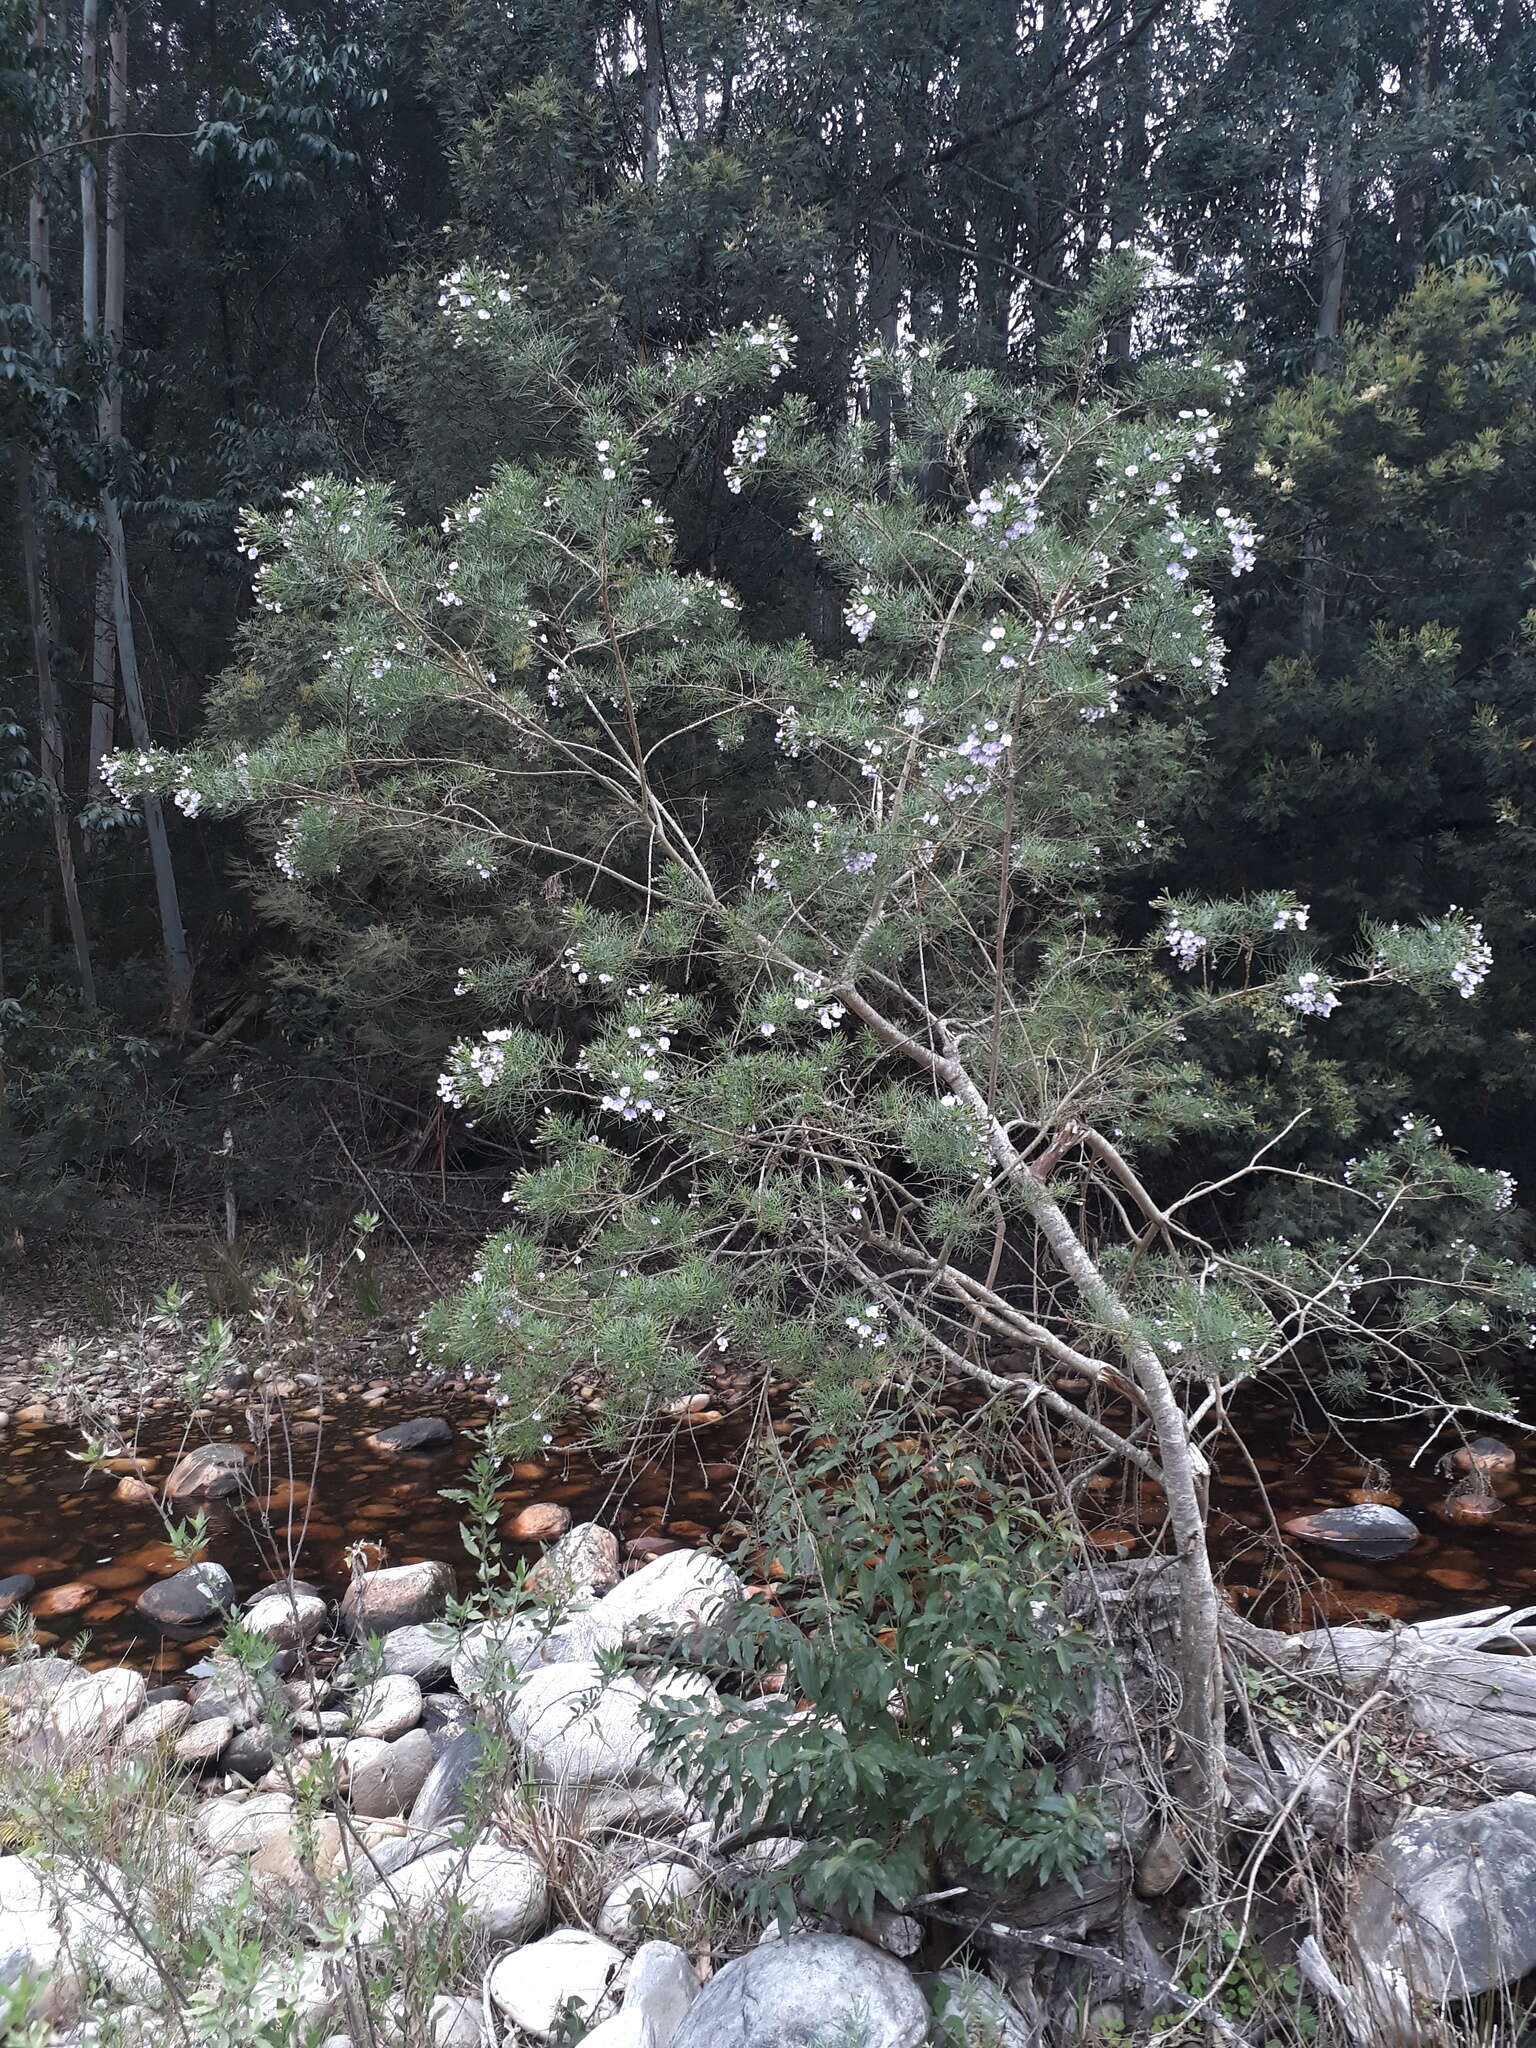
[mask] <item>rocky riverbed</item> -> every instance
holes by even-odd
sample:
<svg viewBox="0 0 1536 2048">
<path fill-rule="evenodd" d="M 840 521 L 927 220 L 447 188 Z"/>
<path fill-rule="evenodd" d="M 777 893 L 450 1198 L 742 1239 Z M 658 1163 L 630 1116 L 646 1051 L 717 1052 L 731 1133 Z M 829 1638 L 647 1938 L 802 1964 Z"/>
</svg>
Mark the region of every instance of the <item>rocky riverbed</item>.
<svg viewBox="0 0 1536 2048">
<path fill-rule="evenodd" d="M 767 1839 L 733 1856 L 718 1848 L 738 1817 L 702 1814 L 658 1763 L 644 1711 L 669 1682 L 646 1662 L 645 1645 L 711 1621 L 749 1595 L 731 1568 L 710 1552 L 674 1552 L 624 1573 L 613 1532 L 589 1524 L 570 1529 L 542 1558 L 536 1577 L 550 1604 L 537 1615 L 457 1630 L 443 1621 L 453 1574 L 432 1562 L 360 1573 L 337 1608 L 299 1581 L 273 1586 L 245 1604 L 240 1628 L 272 1651 L 263 1670 L 217 1656 L 189 1684 L 155 1687 L 124 1667 L 94 1672 L 49 1655 L 13 1664 L 0 1677 L 11 1782 L 153 1766 L 180 1782 L 154 1850 L 158 1876 L 200 1913 L 240 1913 L 242 1902 L 287 1934 L 249 1989 L 251 2023 L 266 2016 L 332 2048 L 422 2023 L 434 2048 L 489 2042 L 592 2042 L 596 2048 L 738 2048 L 858 2038 L 869 2048 L 919 2048 L 943 2008 L 994 2028 L 965 2038 L 1022 2042 L 1033 2037 L 1000 1983 L 966 1972 L 909 1969 L 922 1931 L 893 1915 L 866 1929 L 752 1927 L 736 1904 L 746 1883 L 799 1845 Z M 0 1862 L 0 1980 L 31 1980 L 60 2041 L 91 2042 L 110 2018 L 113 2039 L 147 2042 L 160 2031 L 175 1951 L 144 1898 L 148 1873 L 50 1837 L 46 1798 L 22 1803 L 37 1838 Z M 450 1922 L 471 1965 L 411 2013 L 413 1944 L 436 1945 Z M 226 1596 L 216 1566 L 195 1565 L 163 1583 L 192 1605 Z"/>
<path fill-rule="evenodd" d="M 751 1711 L 673 1663 L 664 1649 L 762 1596 L 708 1549 L 627 1561 L 614 1532 L 588 1522 L 545 1548 L 531 1577 L 536 1604 L 501 1620 L 450 1621 L 453 1574 L 436 1560 L 358 1572 L 339 1603 L 290 1578 L 245 1601 L 228 1648 L 172 1686 L 43 1654 L 0 1671 L 5 1849 L 0 1858 L 0 1978 L 57 2048 L 260 2040 L 402 2048 L 905 2048 L 1047 2048 L 1148 2038 L 1198 2003 L 1178 1971 L 1202 1916 L 1180 1818 L 1161 1805 L 1130 1730 L 1166 1668 L 1167 1605 L 1156 1566 L 1110 1567 L 1068 1589 L 1115 1633 L 1137 1612 L 1116 1685 L 1074 1745 L 1066 1783 L 1096 1787 L 1110 1825 L 1102 1860 L 1076 1884 L 959 1884 L 862 1921 L 759 1920 L 747 1904 L 753 1884 L 804 1845 L 742 1828 L 748 1805 L 703 1812 L 655 1742 L 647 1709 L 681 1689 L 723 1717 Z M 1501 1610 L 1415 1630 L 1284 1636 L 1233 1622 L 1232 1672 L 1247 1671 L 1246 1736 L 1232 1741 L 1225 1827 L 1236 1883 L 1253 1872 L 1249 1903 L 1271 1986 L 1298 1968 L 1298 2037 L 1427 2047 L 1459 2039 L 1464 2001 L 1493 1991 L 1512 1998 L 1536 1959 L 1536 1767 L 1520 1733 L 1536 1722 L 1536 1670 L 1526 1616 Z M 161 1582 L 188 1605 L 228 1600 L 219 1568 L 202 1563 Z M 1311 1925 L 1284 1875 L 1300 1856 L 1333 1921 Z M 1210 2006 L 1217 2040 L 1245 2042 L 1229 2002 Z"/>
</svg>

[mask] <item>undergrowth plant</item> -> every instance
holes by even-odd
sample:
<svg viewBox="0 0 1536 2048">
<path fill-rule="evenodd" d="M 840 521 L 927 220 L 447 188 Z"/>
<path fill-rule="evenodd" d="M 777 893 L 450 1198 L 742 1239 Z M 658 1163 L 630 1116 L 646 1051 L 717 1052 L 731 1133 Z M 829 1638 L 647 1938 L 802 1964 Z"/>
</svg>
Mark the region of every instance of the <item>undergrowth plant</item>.
<svg viewBox="0 0 1536 2048">
<path fill-rule="evenodd" d="M 935 1887 L 942 1867 L 959 1867 L 1000 1889 L 1015 1880 L 1072 1877 L 1102 1849 L 1103 1830 L 1091 1802 L 1062 1789 L 1057 1772 L 1071 1727 L 1084 1713 L 1102 1660 L 1089 1637 L 1061 1620 L 1054 1594 L 1065 1551 L 1036 1513 L 973 1476 L 956 1485 L 918 1455 L 884 1443 L 864 1446 L 823 1450 L 770 1485 L 758 1536 L 787 1605 L 748 1601 L 702 1641 L 688 1661 L 717 1683 L 727 1702 L 723 1717 L 713 1697 L 667 1698 L 652 1712 L 662 1752 L 707 1813 L 737 1816 L 736 1840 L 790 1836 L 806 1846 L 754 1882 L 753 1906 L 791 1919 L 800 1906 L 868 1919 L 878 1907 L 899 1909 Z"/>
</svg>

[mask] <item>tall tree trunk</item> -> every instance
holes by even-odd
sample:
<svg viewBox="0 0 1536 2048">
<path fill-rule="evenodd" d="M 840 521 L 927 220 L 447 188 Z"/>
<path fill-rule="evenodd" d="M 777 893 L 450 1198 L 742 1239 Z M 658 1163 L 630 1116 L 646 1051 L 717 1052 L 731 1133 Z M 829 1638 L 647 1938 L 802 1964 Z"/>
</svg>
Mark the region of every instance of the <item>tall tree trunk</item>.
<svg viewBox="0 0 1536 2048">
<path fill-rule="evenodd" d="M 26 451 L 16 451 L 18 512 L 37 684 L 39 712 L 39 763 L 82 998 L 87 1008 L 96 1008 L 96 995 L 89 940 L 79 890 L 75 848 L 66 793 L 66 759 L 58 689 L 52 661 L 54 640 L 52 600 L 39 500 L 42 495 L 37 467 Z"/>
<path fill-rule="evenodd" d="M 77 863 L 68 802 L 65 745 L 59 693 L 53 665 L 54 617 L 46 540 L 46 506 L 52 494 L 50 467 L 46 460 L 42 472 L 28 451 L 16 451 L 18 514 L 37 686 L 39 714 L 39 763 L 83 1003 L 94 1009 L 96 997 L 89 939 L 79 892 Z M 43 165 L 35 168 L 28 199 L 29 302 L 36 343 L 46 353 L 51 345 L 50 223 Z M 34 18 L 33 44 L 42 53 L 47 43 L 46 0 L 38 0 Z"/>
<path fill-rule="evenodd" d="M 659 180 L 663 68 L 660 10 L 661 0 L 642 0 L 641 14 L 643 45 L 643 106 L 642 167 L 643 181 L 648 188 L 654 188 Z"/>
<path fill-rule="evenodd" d="M 1352 65 L 1341 92 L 1339 115 L 1328 149 L 1320 189 L 1318 299 L 1313 355 L 1313 371 L 1321 377 L 1332 369 L 1341 323 L 1353 181 L 1354 78 Z M 1314 654 L 1320 645 L 1326 620 L 1328 555 L 1326 538 L 1320 524 L 1311 529 L 1303 546 L 1301 639 L 1304 652 Z"/>
<path fill-rule="evenodd" d="M 103 340 L 104 346 L 105 403 L 110 407 L 110 423 L 121 433 L 121 369 L 125 283 L 125 170 L 120 136 L 127 122 L 127 15 L 124 0 L 113 0 L 109 38 L 108 152 Z M 156 891 L 167 977 L 168 1021 L 173 1030 L 183 1030 L 190 1021 L 192 972 L 163 810 L 158 797 L 146 795 L 141 802 Z M 151 738 L 138 665 L 132 619 L 125 535 L 115 490 L 109 475 L 104 481 L 101 499 L 110 573 L 111 599 L 125 712 L 134 747 L 147 751 Z"/>
<path fill-rule="evenodd" d="M 82 335 L 89 353 L 99 352 L 101 296 L 98 174 L 95 153 L 99 113 L 99 0 L 81 0 L 81 114 L 80 118 L 81 306 Z M 109 566 L 103 561 L 95 581 L 92 638 L 88 788 L 98 787 L 102 759 L 113 749 L 116 699 L 115 654 Z M 117 400 L 112 380 L 104 379 L 98 405 L 98 440 L 108 445 L 117 437 L 114 410 Z"/>
<path fill-rule="evenodd" d="M 1144 34 L 1120 59 L 1123 111 L 1117 170 L 1108 216 L 1109 237 L 1114 250 L 1134 245 L 1141 233 L 1146 213 L 1146 181 L 1149 156 L 1149 123 L 1152 56 L 1152 39 Z M 1110 332 L 1107 342 L 1110 359 L 1127 365 L 1131 358 L 1133 334 L 1129 318 Z M 1127 0 L 1122 27 L 1128 31 L 1133 22 L 1135 0 Z"/>
</svg>

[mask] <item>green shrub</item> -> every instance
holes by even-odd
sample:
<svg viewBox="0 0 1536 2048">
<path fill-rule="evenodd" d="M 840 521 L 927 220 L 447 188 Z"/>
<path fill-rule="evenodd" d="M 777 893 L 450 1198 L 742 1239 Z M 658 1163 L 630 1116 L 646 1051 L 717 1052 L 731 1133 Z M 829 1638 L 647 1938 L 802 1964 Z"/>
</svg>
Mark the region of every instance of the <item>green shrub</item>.
<svg viewBox="0 0 1536 2048">
<path fill-rule="evenodd" d="M 846 1468 L 846 1453 L 811 1455 L 803 1474 L 775 1482 L 765 1507 L 764 1530 L 771 1568 L 788 1573 L 786 1613 L 755 1599 L 701 1643 L 689 1662 L 739 1697 L 725 1718 L 708 1699 L 671 1703 L 656 1711 L 657 1732 L 672 1765 L 711 1814 L 739 1811 L 743 1833 L 784 1833 L 809 1843 L 789 1864 L 757 1881 L 755 1904 L 788 1913 L 796 1891 L 811 1908 L 868 1916 L 877 1906 L 900 1907 L 931 1889 L 940 1858 L 955 1858 L 1001 1883 L 1026 1874 L 1069 1877 L 1097 1854 L 1102 1834 L 1092 1807 L 1060 1788 L 1056 1769 L 1071 1722 L 1087 1705 L 1096 1662 L 1091 1641 L 1062 1621 L 1052 1592 L 1065 1555 L 1048 1526 L 1014 1498 L 975 1479 L 953 1481 L 910 1454 L 868 1442 L 857 1469 Z"/>
</svg>

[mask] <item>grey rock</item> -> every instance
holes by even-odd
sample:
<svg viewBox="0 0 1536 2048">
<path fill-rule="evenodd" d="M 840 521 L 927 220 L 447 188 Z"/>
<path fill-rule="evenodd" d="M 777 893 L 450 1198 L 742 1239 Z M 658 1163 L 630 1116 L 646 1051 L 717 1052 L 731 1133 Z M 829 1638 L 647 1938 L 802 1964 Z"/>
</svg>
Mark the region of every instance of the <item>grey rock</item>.
<svg viewBox="0 0 1536 2048">
<path fill-rule="evenodd" d="M 486 1982 L 491 1998 L 498 2009 L 536 2041 L 549 2042 L 564 2019 L 573 2012 L 593 2022 L 603 2019 L 611 2008 L 609 1985 L 625 1960 L 620 1950 L 593 1934 L 565 1927 L 504 1957 L 492 1969 Z"/>
<path fill-rule="evenodd" d="M 637 1681 L 625 1674 L 609 1679 L 595 1662 L 538 1668 L 527 1675 L 515 1694 L 503 1706 L 503 1721 L 512 1740 L 521 1748 L 527 1768 L 540 1781 L 569 1790 L 599 1784 L 652 1782 L 657 1778 L 648 1731 L 642 1718 L 647 1696 Z"/>
<path fill-rule="evenodd" d="M 684 1950 L 668 1941 L 647 1941 L 638 1948 L 620 1976 L 624 2010 L 643 2013 L 652 2030 L 657 2048 L 669 2048 L 700 1990 L 699 1978 Z"/>
<path fill-rule="evenodd" d="M 820 1934 L 795 1937 L 752 1950 L 717 1973 L 690 2007 L 671 2048 L 822 2048 L 846 2031 L 865 2048 L 921 2048 L 929 2030 L 929 2009 L 910 1973 L 891 1957 L 846 1935 Z"/>
<path fill-rule="evenodd" d="M 466 1804 L 469 1784 L 480 1766 L 485 1747 L 485 1739 L 481 1729 L 472 1725 L 453 1737 L 437 1757 L 410 1810 L 411 1826 L 423 1832 L 462 1812 Z"/>
<path fill-rule="evenodd" d="M 411 1730 L 396 1740 L 375 1744 L 369 1740 L 371 1755 L 354 1763 L 350 1757 L 355 1745 L 349 1743 L 342 1757 L 347 1766 L 347 1787 L 349 1803 L 354 1815 L 377 1818 L 403 1814 L 411 1810 L 435 1765 L 430 1737 L 423 1730 Z"/>
<path fill-rule="evenodd" d="M 1519 1792 L 1463 1812 L 1424 1811 L 1411 1816 L 1375 1847 L 1361 1874 L 1348 1920 L 1349 1940 L 1368 1980 L 1386 1979 L 1386 1991 L 1402 1986 L 1411 1999 L 1465 1998 L 1515 1982 L 1536 1966 L 1536 1796 Z"/>
<path fill-rule="evenodd" d="M 235 1602 L 235 1585 L 228 1571 L 212 1561 L 192 1565 L 147 1587 L 134 1603 L 139 1614 L 159 1627 L 200 1627 L 216 1619 Z"/>
<path fill-rule="evenodd" d="M 475 1711 L 471 1703 L 452 1693 L 425 1695 L 423 1699 L 421 1725 L 430 1736 L 436 1753 L 441 1755 L 451 1741 L 474 1722 Z"/>
<path fill-rule="evenodd" d="M 282 1648 L 302 1647 L 312 1641 L 324 1628 L 328 1613 L 326 1602 L 317 1595 L 296 1590 L 268 1592 L 249 1604 L 242 1615 L 243 1626 Z"/>
<path fill-rule="evenodd" d="M 442 1615 L 455 1587 L 454 1572 L 447 1563 L 435 1560 L 365 1572 L 353 1581 L 342 1601 L 341 1617 L 344 1628 L 353 1636 L 371 1634 L 386 1635 L 398 1629 L 435 1620 Z"/>
<path fill-rule="evenodd" d="M 215 1855 L 242 1854 L 255 1851 L 271 1837 L 290 1831 L 295 1806 L 291 1795 L 277 1790 L 251 1793 L 232 1793 L 207 1800 L 199 1807 L 196 1818 L 197 1833 L 206 1847 Z"/>
<path fill-rule="evenodd" d="M 482 2000 L 477 1997 L 441 1995 L 434 1999 L 428 2019 L 428 2035 L 433 2048 L 481 2048 L 484 2037 Z"/>
<path fill-rule="evenodd" d="M 323 1587 L 301 1578 L 291 1576 L 272 1581 L 253 1591 L 250 1597 L 252 1603 L 266 1598 L 280 1597 L 286 1600 L 295 1595 L 307 1598 L 324 1598 Z"/>
<path fill-rule="evenodd" d="M 484 1840 L 465 1850 L 450 1846 L 416 1858 L 368 1889 L 358 1903 L 355 1920 L 358 1939 L 366 1948 L 382 1944 L 399 1925 L 423 1924 L 439 1918 L 450 1900 L 457 1899 L 467 1920 L 495 1942 L 522 1942 L 542 1924 L 548 1910 L 548 1888 L 542 1871 L 531 1858 L 496 1841 Z"/>
<path fill-rule="evenodd" d="M 588 1613 L 578 1611 L 558 1620 L 523 1614 L 488 1623 L 467 1632 L 452 1656 L 452 1679 L 462 1697 L 486 1706 L 506 1699 L 524 1673 L 547 1666 L 591 1661 L 597 1644 L 597 1634 Z"/>
<path fill-rule="evenodd" d="M 447 1680 L 456 1639 L 450 1630 L 442 1627 L 411 1625 L 390 1631 L 382 1637 L 381 1669 L 384 1674 L 411 1677 L 425 1691 Z"/>
<path fill-rule="evenodd" d="M 678 1551 L 660 1558 L 620 1582 L 597 1602 L 591 1614 L 604 1642 L 680 1635 L 719 1622 L 745 1598 L 745 1583 L 723 1559 L 706 1551 Z"/>
<path fill-rule="evenodd" d="M 147 1688 L 140 1674 L 115 1668 L 84 1675 L 77 1666 L 71 1666 L 73 1678 L 50 1695 L 41 1726 L 46 1737 L 68 1749 L 93 1750 L 112 1740 L 144 1706 Z"/>
<path fill-rule="evenodd" d="M 613 1832 L 660 1844 L 669 1838 L 684 1839 L 689 1828 L 697 1824 L 697 1810 L 677 1785 L 605 1785 L 586 1788 L 567 1801 L 584 1834 Z M 706 1826 L 695 1848 L 707 1850 L 713 1830 Z"/>
<path fill-rule="evenodd" d="M 443 1417 L 417 1417 L 395 1424 L 373 1434 L 367 1441 L 371 1448 L 389 1453 L 436 1450 L 452 1442 L 454 1435 L 453 1427 Z"/>
<path fill-rule="evenodd" d="M 374 1681 L 358 1694 L 353 1704 L 352 1717 L 353 1733 L 360 1737 L 376 1737 L 390 1741 L 416 1727 L 421 1718 L 423 1701 L 420 1687 L 414 1679 L 398 1674 L 388 1674 Z"/>
<path fill-rule="evenodd" d="M 132 1754 L 144 1754 L 173 1744 L 186 1728 L 191 1719 L 191 1706 L 185 1700 L 148 1701 L 142 1711 L 129 1722 L 123 1732 L 122 1742 L 125 1751 Z"/>
<path fill-rule="evenodd" d="M 27 1598 L 35 1589 L 36 1581 L 31 1575 L 23 1573 L 0 1578 L 0 1614 L 6 1613 L 9 1609 Z"/>
<path fill-rule="evenodd" d="M 4 1704 L 12 1732 L 23 1733 L 40 1719 L 54 1695 L 64 1686 L 77 1680 L 81 1674 L 80 1666 L 74 1660 L 59 1656 L 46 1655 L 15 1662 L 0 1670 L 0 1699 Z"/>
<path fill-rule="evenodd" d="M 247 1461 L 245 1452 L 236 1445 L 225 1443 L 209 1443 L 196 1448 L 179 1459 L 164 1484 L 164 1498 L 170 1504 L 226 1498 L 240 1490 L 244 1482 Z"/>
<path fill-rule="evenodd" d="M 254 1782 L 272 1769 L 275 1755 L 273 1730 L 258 1722 L 248 1728 L 236 1731 L 222 1754 L 221 1765 L 224 1770 Z"/>
<path fill-rule="evenodd" d="M 233 1723 L 228 1717 L 215 1717 L 193 1722 L 176 1738 L 173 1753 L 177 1763 L 194 1767 L 209 1764 L 216 1760 L 235 1733 Z"/>
<path fill-rule="evenodd" d="M 251 1726 L 263 1711 L 264 1699 L 261 1687 L 230 1658 L 211 1659 L 211 1673 L 194 1684 L 190 1696 L 193 1721 L 210 1718 L 230 1718 L 238 1730 Z"/>
<path fill-rule="evenodd" d="M 693 1864 L 675 1859 L 652 1859 L 627 1871 L 611 1885 L 594 1923 L 596 1932 L 612 1942 L 626 1942 L 676 1911 L 702 1890 L 705 1882 Z"/>
<path fill-rule="evenodd" d="M 570 1528 L 533 1567 L 528 1582 L 543 1596 L 565 1607 L 586 1606 L 615 1587 L 620 1579 L 618 1538 L 598 1524 L 586 1523 Z"/>
</svg>

